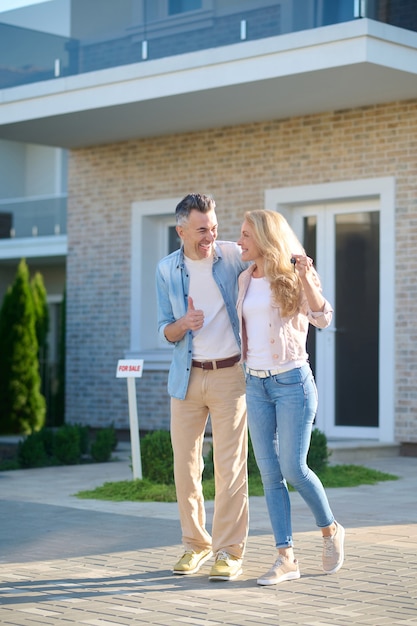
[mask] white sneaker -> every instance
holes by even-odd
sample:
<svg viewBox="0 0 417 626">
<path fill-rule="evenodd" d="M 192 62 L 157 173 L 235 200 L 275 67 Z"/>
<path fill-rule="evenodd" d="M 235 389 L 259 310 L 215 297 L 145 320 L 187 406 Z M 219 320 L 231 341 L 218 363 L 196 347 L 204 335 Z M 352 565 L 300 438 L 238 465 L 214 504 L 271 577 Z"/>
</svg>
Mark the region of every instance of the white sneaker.
<svg viewBox="0 0 417 626">
<path fill-rule="evenodd" d="M 291 580 L 300 579 L 300 572 L 297 560 L 291 560 L 282 555 L 278 555 L 278 557 L 269 571 L 257 580 L 257 585 L 272 585 Z"/>
<path fill-rule="evenodd" d="M 344 544 L 345 530 L 342 525 L 336 522 L 336 532 L 331 537 L 323 537 L 324 542 L 323 549 L 323 569 L 326 574 L 332 574 L 337 572 L 342 567 L 344 560 Z"/>
</svg>

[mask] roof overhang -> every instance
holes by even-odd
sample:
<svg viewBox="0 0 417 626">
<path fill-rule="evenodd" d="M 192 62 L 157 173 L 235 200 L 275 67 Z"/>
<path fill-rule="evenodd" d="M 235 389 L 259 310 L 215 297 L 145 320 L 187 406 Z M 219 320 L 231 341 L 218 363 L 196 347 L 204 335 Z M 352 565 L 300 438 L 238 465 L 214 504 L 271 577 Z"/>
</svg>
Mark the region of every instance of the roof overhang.
<svg viewBox="0 0 417 626">
<path fill-rule="evenodd" d="M 10 88 L 0 91 L 0 138 L 17 141 L 71 148 L 110 143 L 137 138 L 179 133 L 318 113 L 417 98 L 417 33 L 366 19 L 207 50 Z"/>
</svg>

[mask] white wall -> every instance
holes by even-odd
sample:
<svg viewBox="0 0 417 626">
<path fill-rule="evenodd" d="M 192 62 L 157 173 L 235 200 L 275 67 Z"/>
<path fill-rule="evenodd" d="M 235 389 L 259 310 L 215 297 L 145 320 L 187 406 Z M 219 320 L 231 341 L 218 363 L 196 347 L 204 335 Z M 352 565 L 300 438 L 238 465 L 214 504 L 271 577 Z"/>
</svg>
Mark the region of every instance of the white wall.
<svg viewBox="0 0 417 626">
<path fill-rule="evenodd" d="M 98 8 L 98 0 L 72 0 L 71 17 L 71 36 L 75 38 L 84 39 L 99 39 L 127 33 L 127 29 L 132 26 L 133 17 L 132 0 L 99 0 L 99 11 Z"/>
<path fill-rule="evenodd" d="M 0 199 L 31 197 L 32 196 L 61 194 L 66 192 L 66 182 L 67 156 L 65 151 L 57 148 L 0 140 Z"/>
<path fill-rule="evenodd" d="M 49 195 L 56 193 L 56 185 L 55 183 L 57 174 L 56 167 L 56 149 L 48 147 L 26 144 L 26 151 L 25 194 L 25 196 Z"/>
<path fill-rule="evenodd" d="M 23 196 L 25 191 L 25 161 L 26 157 L 25 144 L 17 143 L 4 140 L 0 140 L 0 199 L 4 199 Z"/>
</svg>

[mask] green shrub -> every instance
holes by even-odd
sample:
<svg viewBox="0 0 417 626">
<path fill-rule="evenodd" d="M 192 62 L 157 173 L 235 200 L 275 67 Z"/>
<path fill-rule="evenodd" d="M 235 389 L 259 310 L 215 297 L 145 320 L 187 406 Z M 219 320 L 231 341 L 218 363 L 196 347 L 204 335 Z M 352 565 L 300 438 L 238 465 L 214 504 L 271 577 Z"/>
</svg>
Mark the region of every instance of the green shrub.
<svg viewBox="0 0 417 626">
<path fill-rule="evenodd" d="M 328 449 L 327 444 L 327 439 L 325 434 L 317 428 L 314 428 L 312 432 L 311 441 L 307 459 L 307 464 L 315 473 L 319 473 L 328 466 L 329 460 L 331 453 Z"/>
<path fill-rule="evenodd" d="M 20 468 L 34 468 L 49 465 L 48 456 L 45 447 L 45 439 L 43 431 L 39 431 L 31 434 L 18 443 L 17 458 Z"/>
<path fill-rule="evenodd" d="M 143 476 L 151 481 L 164 484 L 172 484 L 174 481 L 173 464 L 173 454 L 171 441 L 169 432 L 165 430 L 157 430 L 146 435 L 141 442 L 141 455 Z"/>
<path fill-rule="evenodd" d="M 48 427 L 44 428 L 27 436 L 18 444 L 16 456 L 16 460 L 10 464 L 1 463 L 0 470 L 10 469 L 77 464 L 81 462 L 83 457 L 91 453 L 91 458 L 97 462 L 105 462 L 110 460 L 112 451 L 117 447 L 117 435 L 113 426 L 99 430 L 90 451 L 90 427 L 81 424 L 63 425 L 58 430 Z"/>
<path fill-rule="evenodd" d="M 327 447 L 327 439 L 324 433 L 315 427 L 312 432 L 310 448 L 308 454 L 307 462 L 310 468 L 316 473 L 320 473 L 328 464 L 330 453 Z M 260 476 L 260 473 L 256 461 L 250 436 L 248 438 L 248 457 L 247 461 L 248 467 L 248 476 Z M 204 466 L 203 479 L 210 479 L 214 477 L 213 447 L 211 446 L 209 451 L 204 458 Z"/>
<path fill-rule="evenodd" d="M 112 449 L 113 451 L 116 450 L 118 442 L 116 430 L 113 424 L 111 424 L 111 426 L 107 428 L 111 432 L 112 436 Z"/>
<path fill-rule="evenodd" d="M 249 434 L 248 436 L 248 450 L 247 467 L 249 476 L 258 476 L 260 475 L 258 467 L 255 458 L 252 444 Z M 213 445 L 210 448 L 207 454 L 204 458 L 204 464 L 203 479 L 210 479 L 214 477 Z"/>
<path fill-rule="evenodd" d="M 53 429 L 49 428 L 43 428 L 38 433 L 42 440 L 44 445 L 45 452 L 48 457 L 52 458 L 54 454 L 54 439 L 55 435 Z"/>
<path fill-rule="evenodd" d="M 21 467 L 17 459 L 7 459 L 0 461 L 0 471 L 8 471 L 12 470 L 21 469 Z"/>
<path fill-rule="evenodd" d="M 81 455 L 87 455 L 90 451 L 90 427 L 82 424 L 74 424 L 73 426 L 77 428 L 79 433 L 80 441 L 80 451 Z"/>
<path fill-rule="evenodd" d="M 211 444 L 208 452 L 206 456 L 204 456 L 204 462 L 203 479 L 205 480 L 212 479 L 214 476 L 214 466 L 213 451 L 213 447 Z"/>
<path fill-rule="evenodd" d="M 117 444 L 117 440 L 114 428 L 111 427 L 101 429 L 97 432 L 95 440 L 91 446 L 91 457 L 97 462 L 106 462 L 110 460 L 112 452 L 115 448 Z"/>
<path fill-rule="evenodd" d="M 55 432 L 53 451 L 54 455 L 59 462 L 65 465 L 70 465 L 79 463 L 81 459 L 80 434 L 79 426 L 74 425 L 64 425 Z"/>
<path fill-rule="evenodd" d="M 259 468 L 258 468 L 255 457 L 251 440 L 250 435 L 248 438 L 248 475 L 251 476 L 260 476 Z"/>
</svg>

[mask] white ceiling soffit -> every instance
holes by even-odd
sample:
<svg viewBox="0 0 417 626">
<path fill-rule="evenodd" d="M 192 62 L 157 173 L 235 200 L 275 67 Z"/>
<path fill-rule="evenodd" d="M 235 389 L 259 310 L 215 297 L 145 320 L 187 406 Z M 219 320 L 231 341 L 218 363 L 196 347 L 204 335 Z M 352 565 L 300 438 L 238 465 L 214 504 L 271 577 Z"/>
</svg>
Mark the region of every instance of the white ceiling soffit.
<svg viewBox="0 0 417 626">
<path fill-rule="evenodd" d="M 364 19 L 341 24 L 213 49 L 32 84 L 0 91 L 0 138 L 70 148 L 109 143 L 136 138 L 165 135 L 245 123 L 264 121 L 417 98 L 417 33 Z"/>
</svg>

